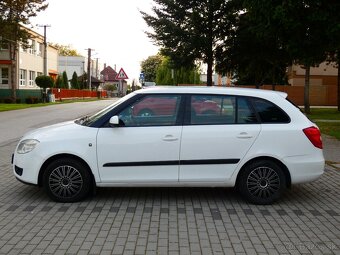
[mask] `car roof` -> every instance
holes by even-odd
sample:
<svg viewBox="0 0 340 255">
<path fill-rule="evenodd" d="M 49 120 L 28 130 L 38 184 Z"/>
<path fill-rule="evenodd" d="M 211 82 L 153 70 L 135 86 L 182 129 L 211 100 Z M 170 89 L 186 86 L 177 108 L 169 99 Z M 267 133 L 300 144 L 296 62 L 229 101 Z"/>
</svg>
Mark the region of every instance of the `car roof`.
<svg viewBox="0 0 340 255">
<path fill-rule="evenodd" d="M 283 92 L 259 89 L 244 88 L 212 86 L 211 87 L 205 86 L 158 86 L 151 88 L 138 90 L 134 93 L 141 94 L 147 94 L 170 93 L 193 94 L 221 94 L 236 95 L 266 97 L 275 95 L 279 95 L 284 98 L 287 98 L 287 93 Z"/>
</svg>

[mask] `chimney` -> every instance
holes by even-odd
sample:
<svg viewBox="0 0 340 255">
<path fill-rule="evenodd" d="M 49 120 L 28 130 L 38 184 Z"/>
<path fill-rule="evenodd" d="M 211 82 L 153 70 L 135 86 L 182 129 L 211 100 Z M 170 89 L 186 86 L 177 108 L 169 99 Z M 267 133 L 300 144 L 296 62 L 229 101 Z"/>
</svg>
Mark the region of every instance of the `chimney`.
<svg viewBox="0 0 340 255">
<path fill-rule="evenodd" d="M 106 69 L 107 65 L 106 67 L 106 63 L 104 63 L 104 69 Z"/>
</svg>

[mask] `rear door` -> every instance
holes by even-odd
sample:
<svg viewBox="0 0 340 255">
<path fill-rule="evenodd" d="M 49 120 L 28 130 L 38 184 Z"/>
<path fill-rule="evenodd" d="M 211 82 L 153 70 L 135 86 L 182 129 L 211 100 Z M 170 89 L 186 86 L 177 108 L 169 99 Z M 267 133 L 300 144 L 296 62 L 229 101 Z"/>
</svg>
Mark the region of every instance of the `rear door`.
<svg viewBox="0 0 340 255">
<path fill-rule="evenodd" d="M 238 164 L 250 148 L 260 133 L 261 126 L 258 122 L 254 111 L 250 103 L 246 97 L 241 97 L 221 95 L 192 95 L 189 99 L 191 110 L 186 119 L 186 123 L 183 127 L 180 157 L 180 171 L 179 178 L 180 182 L 224 182 L 228 180 L 236 168 Z"/>
</svg>

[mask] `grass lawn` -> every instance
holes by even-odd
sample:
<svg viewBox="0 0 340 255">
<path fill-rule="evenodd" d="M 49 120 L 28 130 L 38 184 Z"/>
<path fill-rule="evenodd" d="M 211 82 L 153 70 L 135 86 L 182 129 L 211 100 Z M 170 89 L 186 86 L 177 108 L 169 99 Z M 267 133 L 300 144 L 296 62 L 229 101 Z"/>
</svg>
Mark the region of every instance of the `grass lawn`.
<svg viewBox="0 0 340 255">
<path fill-rule="evenodd" d="M 58 101 L 54 103 L 47 103 L 29 104 L 6 104 L 0 103 L 0 112 L 5 111 L 7 111 L 16 110 L 29 108 L 36 107 L 48 106 L 57 104 L 61 104 L 79 102 L 86 102 L 99 100 L 96 98 L 93 99 L 87 99 L 81 100 L 83 99 L 75 100 L 65 100 L 61 102 Z"/>
<path fill-rule="evenodd" d="M 338 109 L 332 108 L 312 108 L 311 110 L 311 114 L 308 114 L 308 116 L 311 120 L 315 121 L 318 126 L 323 134 L 326 134 L 334 137 L 340 140 L 340 112 L 336 110 Z M 327 122 L 323 122 L 322 120 L 327 120 Z M 336 120 L 333 123 L 332 120 Z"/>
</svg>

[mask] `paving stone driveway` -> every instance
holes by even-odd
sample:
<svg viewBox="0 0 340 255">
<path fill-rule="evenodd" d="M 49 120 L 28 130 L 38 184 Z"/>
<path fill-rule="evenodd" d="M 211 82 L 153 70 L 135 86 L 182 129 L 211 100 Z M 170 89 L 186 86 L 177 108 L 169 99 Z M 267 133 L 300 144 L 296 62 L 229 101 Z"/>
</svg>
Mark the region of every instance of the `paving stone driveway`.
<svg viewBox="0 0 340 255">
<path fill-rule="evenodd" d="M 327 167 L 322 179 L 310 184 L 295 186 L 277 203 L 271 206 L 256 206 L 245 203 L 233 189 L 215 188 L 122 188 L 98 189 L 96 196 L 80 203 L 70 204 L 53 203 L 40 188 L 22 184 L 15 179 L 11 171 L 10 156 L 16 144 L 13 143 L 0 147 L 0 254 L 232 254 L 236 253 L 245 254 L 340 254 L 340 171 Z"/>
</svg>

